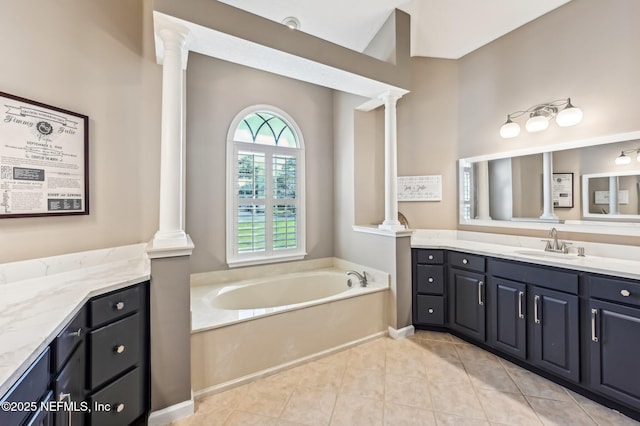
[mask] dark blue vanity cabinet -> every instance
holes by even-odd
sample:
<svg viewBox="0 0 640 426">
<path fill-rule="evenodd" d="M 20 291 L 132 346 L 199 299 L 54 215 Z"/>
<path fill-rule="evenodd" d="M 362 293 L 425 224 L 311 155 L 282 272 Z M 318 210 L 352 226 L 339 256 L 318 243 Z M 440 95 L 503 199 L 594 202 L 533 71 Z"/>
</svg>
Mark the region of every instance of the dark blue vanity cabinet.
<svg viewBox="0 0 640 426">
<path fill-rule="evenodd" d="M 589 380 L 589 387 L 596 392 L 633 407 L 640 409 L 640 370 L 637 366 L 640 359 L 640 282 L 613 277 L 587 274 L 585 278 L 586 290 L 588 294 L 588 322 L 585 326 L 583 336 L 589 340 L 588 360 L 590 369 Z"/>
<path fill-rule="evenodd" d="M 640 360 L 640 281 L 530 263 L 446 250 L 412 249 L 413 269 L 414 325 L 418 328 L 447 330 L 486 349 L 640 420 L 640 370 L 636 366 Z M 442 321 L 433 322 L 424 309 L 435 305 L 428 298 L 435 297 L 446 301 L 447 310 Z M 440 286 L 436 266 L 445 270 L 441 293 L 437 290 Z"/>
<path fill-rule="evenodd" d="M 54 409 L 28 413 L 18 419 L 18 413 L 0 412 L 0 425 L 19 425 L 64 426 L 71 425 L 113 426 L 145 423 L 150 407 L 149 388 L 149 282 L 144 282 L 90 299 L 56 337 L 52 343 L 2 400 L 31 401 L 37 402 L 51 400 L 56 404 Z"/>
<path fill-rule="evenodd" d="M 412 280 L 415 285 L 413 293 L 413 323 L 432 326 L 444 326 L 445 322 L 445 300 L 444 296 L 445 286 L 445 252 L 442 250 L 418 250 L 414 249 L 412 252 L 413 259 L 412 264 Z"/>
<path fill-rule="evenodd" d="M 485 273 L 485 257 L 450 251 L 448 255 L 448 278 L 447 293 L 449 313 L 449 327 L 464 335 L 480 342 L 484 342 L 486 333 L 485 304 L 485 286 L 486 280 Z"/>
</svg>

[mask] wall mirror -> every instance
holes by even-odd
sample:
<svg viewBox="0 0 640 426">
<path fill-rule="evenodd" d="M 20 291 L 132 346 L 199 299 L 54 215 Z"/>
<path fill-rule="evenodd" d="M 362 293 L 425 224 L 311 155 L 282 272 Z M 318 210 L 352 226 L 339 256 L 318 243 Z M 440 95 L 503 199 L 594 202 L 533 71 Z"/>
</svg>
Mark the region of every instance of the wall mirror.
<svg viewBox="0 0 640 426">
<path fill-rule="evenodd" d="M 587 140 L 563 143 L 552 146 L 531 148 L 459 160 L 459 221 L 460 225 L 539 229 L 548 229 L 551 225 L 567 231 L 627 235 L 640 235 L 640 159 L 637 155 L 640 148 L 640 131 Z M 623 165 L 615 159 L 625 152 L 629 158 Z M 550 176 L 551 181 L 545 193 L 545 176 Z M 550 167 L 545 175 L 545 163 Z"/>
</svg>

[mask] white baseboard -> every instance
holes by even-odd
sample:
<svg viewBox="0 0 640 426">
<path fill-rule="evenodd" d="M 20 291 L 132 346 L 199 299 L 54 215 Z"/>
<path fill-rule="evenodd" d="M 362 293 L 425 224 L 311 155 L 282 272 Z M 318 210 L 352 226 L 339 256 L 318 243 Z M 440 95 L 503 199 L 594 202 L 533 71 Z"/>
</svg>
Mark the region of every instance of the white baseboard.
<svg viewBox="0 0 640 426">
<path fill-rule="evenodd" d="M 151 413 L 148 420 L 148 426 L 163 426 L 175 421 L 188 417 L 194 414 L 195 408 L 193 397 L 192 399 L 179 403 Z"/>
<path fill-rule="evenodd" d="M 395 339 L 399 339 L 408 337 L 414 334 L 415 333 L 415 329 L 413 325 L 409 325 L 400 329 L 395 329 L 389 326 L 388 329 L 388 333 L 391 338 Z"/>
</svg>

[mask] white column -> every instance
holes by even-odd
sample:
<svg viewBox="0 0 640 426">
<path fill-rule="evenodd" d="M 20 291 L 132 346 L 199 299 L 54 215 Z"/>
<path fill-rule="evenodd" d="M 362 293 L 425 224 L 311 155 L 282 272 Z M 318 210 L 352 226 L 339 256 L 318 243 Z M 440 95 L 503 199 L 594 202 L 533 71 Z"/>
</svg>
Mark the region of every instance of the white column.
<svg viewBox="0 0 640 426">
<path fill-rule="evenodd" d="M 619 214 L 618 205 L 619 185 L 618 176 L 609 176 L 609 214 Z"/>
<path fill-rule="evenodd" d="M 476 219 L 483 220 L 491 220 L 490 213 L 489 171 L 488 165 L 488 161 L 479 161 L 477 165 L 477 214 Z"/>
<path fill-rule="evenodd" d="M 552 175 L 553 171 L 552 156 L 552 152 L 544 152 L 543 155 L 543 213 L 540 217 L 540 219 L 557 219 L 557 216 L 553 213 Z"/>
<path fill-rule="evenodd" d="M 184 159 L 183 122 L 184 73 L 188 51 L 187 46 L 188 30 L 176 25 L 168 26 L 157 29 L 156 33 L 163 45 L 162 114 L 161 135 L 160 205 L 159 210 L 159 228 L 154 237 L 152 244 L 154 249 L 177 248 L 186 247 L 192 244 L 189 240 L 184 230 Z"/>
<path fill-rule="evenodd" d="M 404 230 L 405 228 L 398 220 L 397 189 L 397 117 L 396 106 L 397 100 L 402 96 L 397 93 L 390 91 L 381 95 L 380 98 L 384 101 L 385 111 L 385 218 L 383 223 L 379 225 L 379 229 L 395 231 Z"/>
</svg>

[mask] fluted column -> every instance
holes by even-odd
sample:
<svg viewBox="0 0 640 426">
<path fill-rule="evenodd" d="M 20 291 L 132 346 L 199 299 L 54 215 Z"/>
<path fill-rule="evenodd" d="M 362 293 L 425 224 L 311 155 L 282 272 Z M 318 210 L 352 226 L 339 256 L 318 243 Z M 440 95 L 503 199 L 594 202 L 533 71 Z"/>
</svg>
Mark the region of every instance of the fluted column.
<svg viewBox="0 0 640 426">
<path fill-rule="evenodd" d="M 540 219 L 558 219 L 553 210 L 552 175 L 553 171 L 552 154 L 551 152 L 544 152 L 543 155 L 543 213 L 540 217 Z"/>
<path fill-rule="evenodd" d="M 396 231 L 406 229 L 398 220 L 397 189 L 397 112 L 396 108 L 397 100 L 402 96 L 389 90 L 379 97 L 384 101 L 385 113 L 385 218 L 383 223 L 379 225 L 380 229 Z"/>
<path fill-rule="evenodd" d="M 178 26 L 167 26 L 157 30 L 157 34 L 162 41 L 163 47 L 162 110 L 161 139 L 160 201 L 159 210 L 159 228 L 154 237 L 152 244 L 155 249 L 187 247 L 191 244 L 184 230 L 184 169 L 183 113 L 184 69 L 186 68 L 188 30 Z"/>
<path fill-rule="evenodd" d="M 619 183 L 618 176 L 609 176 L 609 214 L 619 214 L 618 206 L 619 202 Z"/>
</svg>

